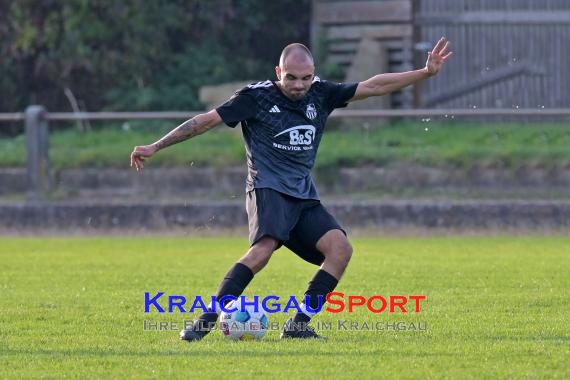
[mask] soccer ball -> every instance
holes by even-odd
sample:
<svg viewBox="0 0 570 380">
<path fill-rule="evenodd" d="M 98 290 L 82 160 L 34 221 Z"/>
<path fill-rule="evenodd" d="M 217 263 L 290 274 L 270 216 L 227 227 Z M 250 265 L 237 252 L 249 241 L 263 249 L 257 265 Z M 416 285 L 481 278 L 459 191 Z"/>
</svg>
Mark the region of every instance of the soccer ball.
<svg viewBox="0 0 570 380">
<path fill-rule="evenodd" d="M 269 320 L 267 314 L 259 303 L 257 313 L 253 305 L 247 305 L 242 313 L 241 296 L 236 300 L 231 301 L 224 307 L 227 309 L 236 309 L 236 311 L 227 313 L 223 311 L 221 315 L 220 329 L 227 339 L 236 340 L 250 340 L 261 339 L 267 332 Z M 251 299 L 247 298 L 248 303 L 254 301 Z"/>
</svg>

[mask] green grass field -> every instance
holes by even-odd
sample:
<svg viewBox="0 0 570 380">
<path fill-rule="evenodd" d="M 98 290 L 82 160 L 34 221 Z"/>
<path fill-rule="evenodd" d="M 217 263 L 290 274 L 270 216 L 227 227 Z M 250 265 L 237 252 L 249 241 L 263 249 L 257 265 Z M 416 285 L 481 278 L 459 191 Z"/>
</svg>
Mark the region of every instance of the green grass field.
<svg viewBox="0 0 570 380">
<path fill-rule="evenodd" d="M 346 166 L 383 165 L 395 162 L 439 166 L 471 167 L 476 166 L 518 168 L 522 166 L 541 167 L 566 167 L 570 165 L 570 129 L 568 124 L 557 123 L 512 124 L 454 122 L 437 121 L 437 122 L 397 123 L 389 124 L 381 128 L 365 128 L 357 122 L 352 129 L 326 131 L 320 147 L 316 168 Z M 54 169 L 90 167 L 108 167 L 128 168 L 129 156 L 134 146 L 152 143 L 175 127 L 177 123 L 165 123 L 146 125 L 136 124 L 128 130 L 122 130 L 119 124 L 114 127 L 94 127 L 92 131 L 80 132 L 76 129 L 54 130 L 50 137 L 50 160 Z M 232 132 L 224 133 L 221 125 L 218 129 L 158 153 L 150 162 L 150 166 L 186 166 L 191 164 L 213 166 L 244 165 L 245 153 L 239 128 Z M 13 138 L 0 138 L 0 167 L 25 166 L 25 136 Z"/>
<path fill-rule="evenodd" d="M 321 321 L 351 320 L 361 322 L 427 322 L 427 331 L 331 331 L 328 341 L 280 341 L 276 331 L 270 331 L 264 340 L 256 342 L 228 342 L 217 331 L 194 345 L 179 341 L 177 332 L 143 331 L 143 320 L 181 322 L 193 315 L 143 313 L 145 291 L 187 296 L 210 295 L 228 268 L 247 248 L 246 239 L 196 238 L 133 238 L 0 238 L 0 378 L 240 378 L 360 378 L 450 378 L 570 378 L 570 336 L 570 239 L 562 237 L 457 237 L 354 239 L 355 254 L 348 271 L 337 290 L 350 294 L 372 295 L 427 294 L 420 314 L 374 314 L 360 308 L 354 315 L 322 313 L 316 318 Z M 247 289 L 247 295 L 301 295 L 316 268 L 303 262 L 285 249 L 281 249 Z M 288 316 L 274 313 L 271 320 L 283 322 Z"/>
</svg>

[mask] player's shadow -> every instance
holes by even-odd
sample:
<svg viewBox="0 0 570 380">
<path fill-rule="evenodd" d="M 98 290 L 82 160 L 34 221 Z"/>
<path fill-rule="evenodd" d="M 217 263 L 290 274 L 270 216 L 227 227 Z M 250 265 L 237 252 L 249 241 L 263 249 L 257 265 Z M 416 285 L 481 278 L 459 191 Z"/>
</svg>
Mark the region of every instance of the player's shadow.
<svg viewBox="0 0 570 380">
<path fill-rule="evenodd" d="M 199 343 L 183 349 L 179 350 L 151 352 L 129 351 L 108 351 L 97 349 L 59 350 L 27 350 L 9 349 L 2 352 L 3 359 L 7 359 L 11 355 L 25 355 L 45 357 L 87 358 L 96 357 L 170 357 L 203 357 L 207 358 L 214 357 L 242 357 L 246 356 L 251 357 L 308 357 L 306 355 L 328 357 L 344 357 L 352 355 L 360 357 L 393 357 L 411 356 L 416 357 L 452 357 L 457 356 L 457 352 L 426 352 L 418 353 L 398 351 L 388 349 L 375 349 L 364 352 L 360 351 L 356 351 L 352 353 L 330 351 L 319 348 L 321 342 L 309 348 L 303 344 L 303 349 L 299 350 L 298 343 L 292 342 L 291 347 L 296 347 L 295 351 L 288 350 L 280 351 L 264 350 L 257 346 L 256 349 L 247 349 L 242 345 L 240 350 L 233 352 L 229 351 L 219 352 L 220 345 L 215 345 L 216 350 L 209 350 L 213 345 L 203 346 Z M 241 344 L 244 342 L 235 342 L 235 344 Z M 284 342 L 278 342 L 283 345 Z M 480 356 L 484 356 L 482 352 Z"/>
<path fill-rule="evenodd" d="M 287 340 L 266 338 L 261 341 L 240 341 L 214 340 L 198 342 L 191 342 L 173 341 L 173 349 L 162 351 L 145 351 L 105 350 L 94 348 L 70 349 L 7 349 L 2 351 L 2 356 L 19 355 L 65 357 L 156 357 L 179 356 L 211 357 L 222 356 L 226 357 L 257 356 L 263 357 L 272 356 L 303 356 L 307 355 L 326 356 L 342 356 L 347 354 L 335 352 L 334 348 L 342 340 L 338 339 L 330 340 L 313 340 L 309 341 Z M 380 350 L 373 350 L 363 355 L 377 355 L 384 352 Z M 219 350 L 223 347 L 238 349 L 234 352 L 226 350 L 221 354 Z M 331 350 L 323 350 L 323 346 L 330 346 Z M 282 351 L 275 350 L 277 347 L 286 349 Z M 248 344 L 254 344 L 248 348 Z"/>
<path fill-rule="evenodd" d="M 357 336 L 343 337 L 337 336 L 331 339 L 316 340 L 299 340 L 289 339 L 285 340 L 277 338 L 269 337 L 259 341 L 229 341 L 225 339 L 213 339 L 196 342 L 185 342 L 172 338 L 172 349 L 159 351 L 107 350 L 97 348 L 65 349 L 20 349 L 14 348 L 2 350 L 1 355 L 5 357 L 24 354 L 34 356 L 61 357 L 165 357 L 172 356 L 217 357 L 222 356 L 226 357 L 261 356 L 266 357 L 270 356 L 281 357 L 302 357 L 308 355 L 332 357 L 337 356 L 346 356 L 347 352 L 339 352 L 336 348 L 340 344 L 347 344 L 356 343 L 360 340 Z M 388 345 L 384 347 L 376 347 L 362 351 L 354 352 L 359 356 L 368 356 L 375 357 L 379 355 L 386 356 L 432 356 L 439 357 L 456 356 L 456 352 L 428 352 L 414 353 L 399 351 Z M 221 353 L 219 349 L 223 347 L 227 348 Z"/>
<path fill-rule="evenodd" d="M 335 355 L 342 356 L 347 354 L 324 352 L 317 348 L 309 350 L 305 348 L 302 352 L 286 351 L 269 351 L 257 349 L 241 349 L 235 352 L 227 352 L 219 353 L 219 346 L 214 350 L 209 350 L 203 346 L 196 344 L 189 349 L 187 348 L 179 350 L 153 352 L 127 351 L 108 351 L 96 349 L 56 350 L 29 350 L 7 349 L 2 352 L 4 359 L 12 355 L 28 355 L 32 357 L 36 356 L 53 357 L 154 357 L 182 356 L 209 357 L 217 357 L 222 356 L 226 357 L 261 356 L 265 357 L 270 356 L 303 356 L 307 355 L 326 356 L 330 357 Z M 378 353 L 366 353 L 366 355 L 377 355 Z"/>
</svg>

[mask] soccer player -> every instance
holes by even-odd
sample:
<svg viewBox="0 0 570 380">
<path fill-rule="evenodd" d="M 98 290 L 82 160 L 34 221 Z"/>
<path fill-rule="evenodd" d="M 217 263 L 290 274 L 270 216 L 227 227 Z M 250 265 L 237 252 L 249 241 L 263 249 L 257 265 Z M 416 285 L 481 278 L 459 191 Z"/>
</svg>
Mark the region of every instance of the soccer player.
<svg viewBox="0 0 570 380">
<path fill-rule="evenodd" d="M 304 260 L 321 267 L 310 282 L 305 294 L 309 308 L 304 302 L 300 305 L 302 310 L 284 324 L 281 338 L 316 338 L 320 337 L 308 324 L 323 299 L 335 289 L 351 258 L 352 248 L 342 227 L 323 205 L 311 176 L 311 172 L 328 115 L 336 108 L 345 107 L 349 102 L 387 94 L 435 75 L 452 54 L 449 42 L 442 37 L 429 54 L 424 68 L 408 72 L 379 74 L 359 83 L 338 84 L 323 80 L 316 76 L 312 54 L 307 47 L 296 42 L 283 49 L 276 71 L 277 81 L 266 80 L 245 87 L 219 107 L 188 120 L 153 144 L 135 147 L 131 155 L 131 165 L 138 170 L 143 169 L 143 162 L 160 150 L 204 133 L 223 122 L 233 128 L 240 122 L 245 143 L 248 171 L 246 182 L 246 207 L 248 216 L 250 249 L 230 269 L 219 286 L 215 297 L 218 303 L 225 296 L 239 297 L 255 275 L 266 266 L 274 251 L 284 245 Z M 181 339 L 191 341 L 201 340 L 217 320 L 220 309 L 219 303 L 216 312 L 205 312 L 193 323 L 193 328 L 181 332 Z"/>
</svg>

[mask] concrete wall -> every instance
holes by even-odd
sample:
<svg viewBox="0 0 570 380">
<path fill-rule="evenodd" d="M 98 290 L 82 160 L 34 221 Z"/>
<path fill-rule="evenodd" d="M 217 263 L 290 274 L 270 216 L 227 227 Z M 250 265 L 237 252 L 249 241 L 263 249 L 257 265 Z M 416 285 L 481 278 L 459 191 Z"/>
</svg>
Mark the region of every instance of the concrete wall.
<svg viewBox="0 0 570 380">
<path fill-rule="evenodd" d="M 562 198 L 570 199 L 570 169 L 521 168 L 517 170 L 511 170 L 475 167 L 468 170 L 449 168 L 437 168 L 403 165 L 395 165 L 390 167 L 344 168 L 317 171 L 315 177 L 321 195 L 338 195 L 349 196 L 354 193 L 407 191 L 418 192 L 434 190 L 472 190 L 499 194 L 504 191 L 506 195 L 515 190 L 524 197 L 524 193 L 533 194 L 547 193 L 556 191 Z M 199 197 L 213 200 L 241 198 L 244 194 L 246 170 L 244 166 L 224 169 L 204 168 L 170 168 L 146 169 L 141 174 L 132 170 L 112 169 L 78 169 L 64 170 L 56 174 L 54 180 L 56 192 L 68 198 L 83 199 L 100 199 L 107 200 L 114 197 L 152 200 L 159 198 L 182 198 Z M 1 169 L 0 174 L 0 195 L 5 194 L 26 193 L 25 169 Z"/>
<path fill-rule="evenodd" d="M 57 230 L 63 232 L 80 230 L 91 231 L 167 231 L 174 228 L 238 228 L 248 226 L 243 201 L 232 202 L 200 202 L 162 205 L 158 204 L 136 204 L 132 205 L 92 204 L 65 202 L 59 202 L 31 204 L 8 204 L 0 205 L 0 228 L 9 231 Z M 363 227 L 384 228 L 400 228 L 405 227 L 459 229 L 479 229 L 494 230 L 507 228 L 540 229 L 568 229 L 570 225 L 570 202 L 437 202 L 398 201 L 394 202 L 332 202 L 325 205 L 347 228 Z"/>
</svg>

